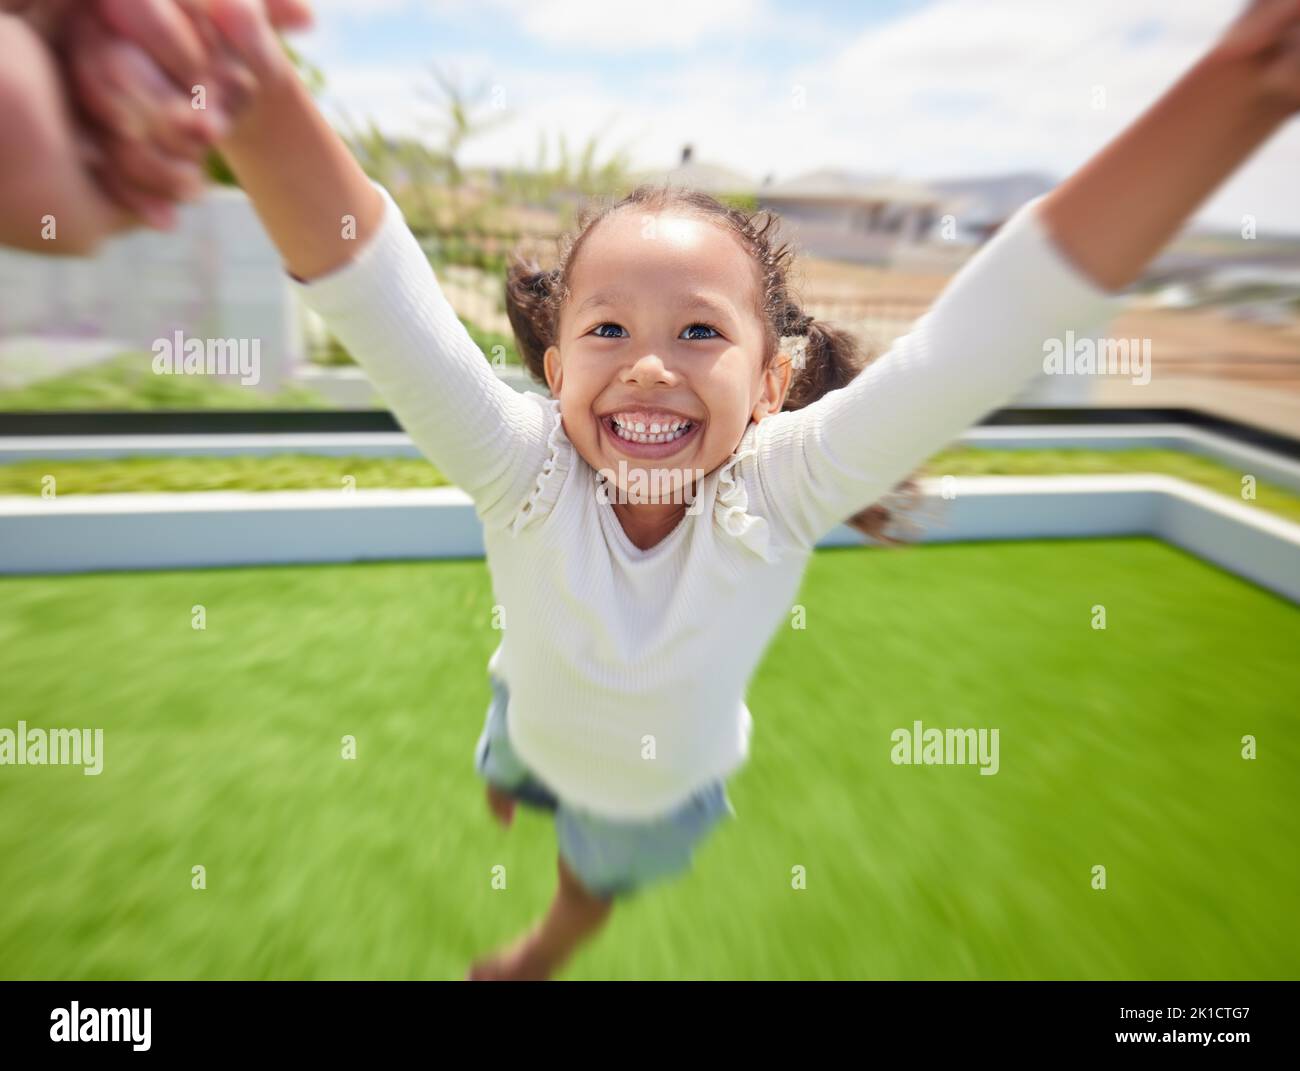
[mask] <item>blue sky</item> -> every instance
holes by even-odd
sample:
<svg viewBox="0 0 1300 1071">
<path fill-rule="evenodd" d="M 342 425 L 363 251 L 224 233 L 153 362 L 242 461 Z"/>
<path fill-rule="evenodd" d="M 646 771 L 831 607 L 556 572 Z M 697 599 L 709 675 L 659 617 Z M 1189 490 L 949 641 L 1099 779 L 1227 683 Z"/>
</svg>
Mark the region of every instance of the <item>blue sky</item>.
<svg viewBox="0 0 1300 1071">
<path fill-rule="evenodd" d="M 1064 177 L 1151 104 L 1237 14 L 1240 0 L 870 0 L 662 0 L 628 3 L 605 0 L 315 0 L 317 28 L 297 42 L 327 76 L 326 110 L 373 118 L 392 133 L 427 134 L 436 114 L 431 64 L 487 91 L 482 112 L 504 120 L 463 150 L 466 162 L 508 164 L 533 159 L 541 136 L 553 145 L 561 133 L 572 147 L 599 133 L 606 152 L 625 147 L 639 167 L 670 166 L 686 141 L 694 144 L 697 158 L 729 165 L 760 179 L 831 166 L 919 179 L 1034 169 Z M 1201 221 L 1235 228 L 1246 213 L 1256 217 L 1260 231 L 1300 232 L 1300 123 L 1292 122 L 1206 205 Z"/>
</svg>

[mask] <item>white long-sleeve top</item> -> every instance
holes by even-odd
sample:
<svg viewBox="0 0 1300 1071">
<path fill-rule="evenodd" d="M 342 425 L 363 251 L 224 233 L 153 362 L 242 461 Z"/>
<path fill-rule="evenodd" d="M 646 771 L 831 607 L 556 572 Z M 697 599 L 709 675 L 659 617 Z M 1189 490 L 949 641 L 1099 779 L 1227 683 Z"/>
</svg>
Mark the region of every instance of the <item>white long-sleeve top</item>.
<svg viewBox="0 0 1300 1071">
<path fill-rule="evenodd" d="M 710 780 L 733 773 L 747 758 L 752 719 L 745 702 L 747 686 L 771 638 L 788 616 L 814 543 L 840 522 L 879 499 L 933 453 L 1018 391 L 1041 369 L 1047 340 L 1092 333 L 1118 310 L 1121 299 L 1084 275 L 1051 240 L 1031 200 L 956 274 L 926 315 L 848 385 L 797 411 L 778 413 L 748 428 L 731 458 L 701 481 L 694 507 L 669 536 L 647 551 L 632 545 L 599 487 L 603 480 L 567 440 L 556 399 L 513 390 L 499 379 L 451 309 L 427 260 L 386 191 L 382 224 L 347 265 L 297 289 L 359 362 L 419 449 L 472 499 L 481 522 L 496 602 L 504 609 L 504 635 L 487 668 L 507 684 L 509 741 L 532 771 L 572 806 L 611 818 L 644 819 L 668 813 Z"/>
</svg>

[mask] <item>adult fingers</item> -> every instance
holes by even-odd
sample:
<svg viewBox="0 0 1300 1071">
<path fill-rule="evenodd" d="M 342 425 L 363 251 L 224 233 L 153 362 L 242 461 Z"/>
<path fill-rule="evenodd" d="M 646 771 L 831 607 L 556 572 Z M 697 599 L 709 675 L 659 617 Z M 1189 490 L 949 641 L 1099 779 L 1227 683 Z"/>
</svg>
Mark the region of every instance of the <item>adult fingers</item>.
<svg viewBox="0 0 1300 1071">
<path fill-rule="evenodd" d="M 95 180 L 100 189 L 132 217 L 158 229 L 169 230 L 175 225 L 176 215 L 174 206 L 166 200 L 152 196 L 129 183 L 109 165 L 96 172 Z"/>
<path fill-rule="evenodd" d="M 133 105 L 131 95 L 118 83 L 122 68 L 114 55 L 114 42 L 91 20 L 80 20 L 75 41 L 69 51 L 68 65 L 75 101 L 85 114 L 120 138 L 139 138 L 147 135 L 148 122 Z"/>
<path fill-rule="evenodd" d="M 106 145 L 106 165 L 101 171 L 112 169 L 129 185 L 146 197 L 161 199 L 168 202 L 192 200 L 201 194 L 204 186 L 203 168 L 199 162 L 167 155 L 150 141 L 110 141 Z"/>
</svg>

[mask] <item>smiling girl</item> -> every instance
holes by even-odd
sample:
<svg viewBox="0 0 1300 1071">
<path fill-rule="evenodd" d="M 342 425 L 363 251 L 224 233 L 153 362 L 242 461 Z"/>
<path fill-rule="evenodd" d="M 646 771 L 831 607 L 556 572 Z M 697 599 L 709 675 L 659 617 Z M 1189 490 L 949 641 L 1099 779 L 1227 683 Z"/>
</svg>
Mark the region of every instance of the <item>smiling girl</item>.
<svg viewBox="0 0 1300 1071">
<path fill-rule="evenodd" d="M 509 625 L 487 666 L 493 695 L 475 757 L 494 813 L 507 824 L 517 799 L 555 813 L 560 884 L 548 914 L 522 938 L 472 967 L 472 978 L 549 978 L 607 919 L 614 900 L 689 867 L 694 846 L 731 811 L 724 783 L 746 760 L 752 721 L 745 699 L 749 679 L 794 599 L 814 544 L 846 517 L 871 532 L 885 519 L 879 500 L 930 455 L 1030 381 L 1050 340 L 1097 331 L 1122 303 L 1118 296 L 1215 188 L 1300 107 L 1300 2 L 1260 0 L 1136 122 L 1062 185 L 1022 207 L 950 282 L 932 308 L 885 354 L 864 368 L 849 336 L 806 315 L 789 289 L 790 249 L 775 244 L 771 216 L 740 212 L 699 193 L 646 186 L 587 211 L 551 271 L 516 263 L 507 282 L 509 313 L 527 366 L 550 386 L 551 398 L 505 386 L 461 325 L 391 197 L 368 179 L 314 105 L 252 5 L 214 2 L 214 15 L 257 79 L 251 105 L 221 146 L 307 301 L 355 356 L 421 451 L 471 496 L 481 521 L 494 592 Z M 631 485 L 653 469 L 664 492 L 646 501 Z"/>
</svg>

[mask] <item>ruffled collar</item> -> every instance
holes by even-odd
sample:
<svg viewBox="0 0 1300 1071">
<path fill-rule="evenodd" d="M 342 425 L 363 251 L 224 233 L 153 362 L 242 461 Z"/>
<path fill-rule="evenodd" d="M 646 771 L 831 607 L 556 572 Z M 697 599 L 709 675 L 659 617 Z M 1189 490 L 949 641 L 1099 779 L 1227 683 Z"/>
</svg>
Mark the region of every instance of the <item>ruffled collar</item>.
<svg viewBox="0 0 1300 1071">
<path fill-rule="evenodd" d="M 559 401 L 555 399 L 548 399 L 547 403 L 551 411 L 552 423 L 547 442 L 548 455 L 542 466 L 533 489 L 510 523 L 509 530 L 515 534 L 529 525 L 535 519 L 548 513 L 557 500 L 566 475 L 572 466 L 575 451 L 564 433 Z"/>
<path fill-rule="evenodd" d="M 757 424 L 751 424 L 747 429 L 737 449 L 718 471 L 717 489 L 714 502 L 714 518 L 719 527 L 764 560 L 773 564 L 776 560 L 771 549 L 771 529 L 766 519 L 749 513 L 749 497 L 744 478 L 737 470 L 741 462 L 757 454 L 756 436 Z"/>
<path fill-rule="evenodd" d="M 750 423 L 736 451 L 718 470 L 713 509 L 715 525 L 764 560 L 773 563 L 777 561 L 772 552 L 770 527 L 766 519 L 749 513 L 749 496 L 745 481 L 738 469 L 742 461 L 757 454 L 756 434 L 758 425 Z M 533 489 L 510 523 L 509 530 L 516 534 L 554 506 L 569 470 L 573 467 L 576 452 L 564 431 L 559 400 L 551 398 L 549 402 L 553 422 L 548 437 L 548 456 L 542 466 Z M 598 481 L 603 479 L 602 473 L 594 472 Z"/>
</svg>

